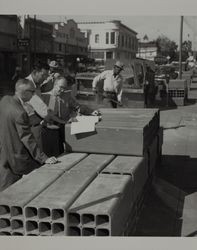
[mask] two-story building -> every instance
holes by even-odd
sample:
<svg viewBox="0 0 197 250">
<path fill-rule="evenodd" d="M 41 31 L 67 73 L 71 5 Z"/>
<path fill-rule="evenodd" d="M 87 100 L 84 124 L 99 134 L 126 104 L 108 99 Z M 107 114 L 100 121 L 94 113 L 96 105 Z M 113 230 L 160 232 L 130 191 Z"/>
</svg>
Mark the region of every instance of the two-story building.
<svg viewBox="0 0 197 250">
<path fill-rule="evenodd" d="M 55 22 L 51 23 L 49 23 L 53 25 L 54 51 L 54 55 L 56 56 L 56 59 L 61 59 L 65 61 L 65 62 L 72 61 L 72 60 L 76 61 L 76 58 L 80 58 L 87 57 L 88 53 L 88 47 L 87 40 L 84 35 L 80 30 L 77 25 L 77 24 L 74 20 L 70 19 L 66 23 L 62 22 Z"/>
<path fill-rule="evenodd" d="M 113 21 L 93 22 L 78 22 L 78 26 L 85 35 L 88 40 L 88 44 L 89 52 L 90 57 L 95 59 L 96 61 L 104 63 L 108 59 L 118 59 L 124 61 L 128 61 L 133 58 L 135 58 L 137 53 L 138 47 L 137 33 L 133 30 L 123 24 L 118 20 L 111 20 Z"/>
<path fill-rule="evenodd" d="M 17 44 L 18 24 L 18 20 L 16 15 L 0 15 L 0 79 L 10 79 L 14 72 L 17 61 Z"/>
</svg>

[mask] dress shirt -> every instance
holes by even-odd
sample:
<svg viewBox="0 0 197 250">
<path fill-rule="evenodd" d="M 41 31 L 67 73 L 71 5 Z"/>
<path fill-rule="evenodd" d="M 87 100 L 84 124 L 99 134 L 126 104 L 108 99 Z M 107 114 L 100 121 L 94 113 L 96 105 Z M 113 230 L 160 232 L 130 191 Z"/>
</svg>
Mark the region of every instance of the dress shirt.
<svg viewBox="0 0 197 250">
<path fill-rule="evenodd" d="M 37 87 L 31 75 L 31 73 L 26 79 L 30 80 L 34 85 L 36 89 L 35 93 L 32 97 L 28 103 L 27 102 L 25 106 L 26 111 L 30 117 L 32 115 L 36 112 L 41 118 L 45 118 L 47 116 L 48 112 L 48 108 L 46 104 L 45 104 L 41 98 L 41 92 L 39 88 L 40 87 Z"/>
<path fill-rule="evenodd" d="M 93 88 L 97 88 L 96 87 L 99 81 L 104 80 L 104 84 L 103 89 L 104 91 L 115 92 L 117 95 L 118 101 L 121 101 L 122 91 L 123 82 L 123 78 L 120 74 L 115 76 L 113 70 L 108 70 L 101 73 L 97 76 L 94 79 L 92 85 Z"/>
</svg>

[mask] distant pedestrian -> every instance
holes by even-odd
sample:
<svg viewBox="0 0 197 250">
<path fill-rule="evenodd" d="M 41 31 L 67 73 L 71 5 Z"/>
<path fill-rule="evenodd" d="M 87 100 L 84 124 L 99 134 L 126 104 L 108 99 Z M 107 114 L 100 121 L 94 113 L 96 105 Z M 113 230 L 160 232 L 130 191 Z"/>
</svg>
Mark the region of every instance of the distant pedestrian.
<svg viewBox="0 0 197 250">
<path fill-rule="evenodd" d="M 55 61 L 51 61 L 49 64 L 49 74 L 48 78 L 44 81 L 43 82 L 40 87 L 42 93 L 44 93 L 52 90 L 53 88 L 54 82 L 56 78 L 60 76 L 59 70 L 60 68 L 59 64 Z"/>
<path fill-rule="evenodd" d="M 95 77 L 92 84 L 92 88 L 94 93 L 97 93 L 98 91 L 97 85 L 102 81 L 100 80 L 104 80 L 103 91 L 103 103 L 106 107 L 117 108 L 118 104 L 120 104 L 121 106 L 122 100 L 122 95 L 123 79 L 122 75 L 119 73 L 124 69 L 124 65 L 122 62 L 118 61 L 114 64 L 114 66 L 113 70 L 108 70 L 104 71 Z"/>
</svg>

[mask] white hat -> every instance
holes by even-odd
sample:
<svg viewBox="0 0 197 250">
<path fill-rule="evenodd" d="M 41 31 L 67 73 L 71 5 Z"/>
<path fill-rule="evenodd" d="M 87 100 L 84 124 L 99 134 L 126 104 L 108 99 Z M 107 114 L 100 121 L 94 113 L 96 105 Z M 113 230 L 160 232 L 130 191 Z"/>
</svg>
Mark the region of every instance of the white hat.
<svg viewBox="0 0 197 250">
<path fill-rule="evenodd" d="M 115 61 L 117 62 L 113 65 L 121 69 L 122 71 L 124 68 L 124 64 L 122 62 L 118 61 Z"/>
<path fill-rule="evenodd" d="M 51 61 L 49 64 L 50 67 L 54 68 L 58 68 L 59 66 L 57 62 L 55 61 Z"/>
</svg>

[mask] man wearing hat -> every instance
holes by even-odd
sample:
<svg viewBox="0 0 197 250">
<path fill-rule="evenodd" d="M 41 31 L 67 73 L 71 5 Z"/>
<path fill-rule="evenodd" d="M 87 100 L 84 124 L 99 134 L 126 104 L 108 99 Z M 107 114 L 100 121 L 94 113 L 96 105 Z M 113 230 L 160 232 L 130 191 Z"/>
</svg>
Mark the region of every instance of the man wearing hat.
<svg viewBox="0 0 197 250">
<path fill-rule="evenodd" d="M 42 83 L 41 88 L 41 92 L 44 93 L 52 90 L 53 88 L 54 82 L 56 78 L 60 76 L 60 73 L 58 72 L 59 68 L 59 66 L 57 62 L 55 61 L 51 61 L 49 64 L 49 77 Z"/>
<path fill-rule="evenodd" d="M 92 88 L 94 93 L 97 93 L 97 87 L 98 83 L 102 80 L 104 80 L 103 91 L 103 102 L 105 106 L 105 107 L 112 108 L 117 108 L 117 104 L 121 104 L 122 90 L 123 82 L 123 78 L 120 73 L 124 68 L 124 66 L 122 62 L 118 61 L 114 64 L 114 66 L 113 70 L 107 70 L 101 73 L 95 77 L 92 84 Z"/>
</svg>

